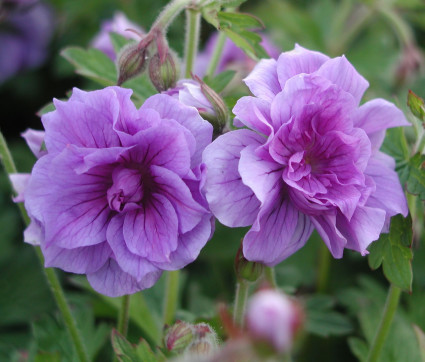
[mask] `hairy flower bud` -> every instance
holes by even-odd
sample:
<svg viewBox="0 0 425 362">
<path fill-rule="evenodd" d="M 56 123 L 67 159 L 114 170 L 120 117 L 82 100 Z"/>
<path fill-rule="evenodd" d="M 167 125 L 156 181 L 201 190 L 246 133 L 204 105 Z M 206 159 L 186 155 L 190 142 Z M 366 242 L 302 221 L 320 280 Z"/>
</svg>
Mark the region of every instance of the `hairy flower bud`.
<svg viewBox="0 0 425 362">
<path fill-rule="evenodd" d="M 235 259 L 235 269 L 238 280 L 242 280 L 252 282 L 254 282 L 260 278 L 263 272 L 264 266 L 260 263 L 248 261 L 244 256 L 242 250 L 242 245 L 238 250 Z"/>
<path fill-rule="evenodd" d="M 118 71 L 119 76 L 118 77 L 117 85 L 121 85 L 123 83 L 127 80 L 134 77 L 143 72 L 146 66 L 147 48 L 139 48 L 139 43 L 131 43 L 122 48 L 119 54 L 117 63 Z"/>
<path fill-rule="evenodd" d="M 175 87 L 178 76 L 178 67 L 176 67 L 176 56 L 168 50 L 163 61 L 159 52 L 152 57 L 149 62 L 149 75 L 152 82 L 155 87 L 159 92 L 166 91 L 167 89 Z"/>
<path fill-rule="evenodd" d="M 164 342 L 166 347 L 169 351 L 173 351 L 178 353 L 184 350 L 192 341 L 194 336 L 193 329 L 192 325 L 183 321 L 177 321 L 173 326 L 169 327 L 166 331 L 165 338 Z"/>
</svg>

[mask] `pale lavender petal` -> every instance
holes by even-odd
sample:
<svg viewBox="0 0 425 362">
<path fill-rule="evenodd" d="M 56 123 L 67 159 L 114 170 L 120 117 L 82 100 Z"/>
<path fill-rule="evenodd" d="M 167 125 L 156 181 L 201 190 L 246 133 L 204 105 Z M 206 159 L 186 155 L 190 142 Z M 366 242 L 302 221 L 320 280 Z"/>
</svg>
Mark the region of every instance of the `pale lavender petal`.
<svg viewBox="0 0 425 362">
<path fill-rule="evenodd" d="M 45 135 L 45 132 L 31 129 L 27 129 L 26 131 L 21 134 L 21 135 L 25 140 L 28 146 L 36 157 L 39 158 L 47 154 L 47 151 L 42 149 L 43 144 Z"/>
<path fill-rule="evenodd" d="M 160 271 L 155 271 L 147 274 L 143 279 L 139 281 L 135 278 L 121 269 L 115 260 L 109 258 L 109 261 L 105 263 L 103 267 L 94 273 L 87 274 L 88 281 L 95 290 L 100 293 L 112 297 L 117 297 L 138 292 L 138 291 L 152 287 L 163 273 Z"/>
<path fill-rule="evenodd" d="M 281 89 L 279 85 L 276 68 L 276 60 L 272 59 L 261 59 L 257 64 L 253 70 L 244 80 L 245 83 L 253 94 L 254 95 L 270 103 L 271 103 L 275 95 L 280 92 Z"/>
<path fill-rule="evenodd" d="M 345 91 L 351 94 L 354 98 L 357 104 L 359 104 L 361 99 L 369 84 L 356 70 L 346 58 L 345 55 L 341 57 L 333 58 L 324 63 L 315 73 L 316 74 L 328 79 Z"/>
<path fill-rule="evenodd" d="M 306 74 L 310 74 L 316 71 L 324 63 L 330 58 L 319 52 L 309 50 L 302 47 L 297 44 L 294 50 L 282 53 L 277 60 L 277 73 L 281 89 L 285 88 L 287 80 L 297 75 L 305 73 Z"/>
<path fill-rule="evenodd" d="M 44 232 L 41 223 L 37 220 L 33 219 L 25 230 L 24 233 L 24 242 L 28 243 L 32 245 L 40 245 L 44 240 Z"/>
<path fill-rule="evenodd" d="M 238 171 L 238 165 L 241 151 L 250 144 L 261 145 L 266 139 L 250 130 L 237 130 L 225 134 L 216 139 L 213 143 L 206 148 L 203 154 L 203 161 L 207 167 L 207 177 L 205 186 L 206 198 L 214 215 L 218 218 L 220 222 L 227 226 L 234 227 L 247 226 L 252 224 L 256 217 L 260 203 L 250 188 L 243 184 L 241 177 Z"/>
<path fill-rule="evenodd" d="M 14 203 L 15 202 L 24 202 L 24 194 L 29 182 L 31 176 L 30 174 L 22 173 L 19 173 L 15 174 L 9 174 L 9 178 L 14 190 L 17 194 L 17 196 L 13 198 Z"/>
<path fill-rule="evenodd" d="M 142 209 L 128 212 L 125 217 L 123 233 L 125 241 L 129 251 L 146 259 L 152 262 L 166 262 L 170 260 L 170 254 L 177 248 L 178 222 L 177 214 L 169 200 L 160 194 L 152 194 L 149 202 L 143 205 Z"/>
<path fill-rule="evenodd" d="M 256 131 L 268 136 L 273 132 L 272 122 L 270 116 L 270 104 L 262 99 L 247 96 L 239 99 L 233 109 L 233 112 L 236 116 L 236 120 L 240 121 L 246 126 Z"/>
<path fill-rule="evenodd" d="M 274 188 L 282 188 L 281 180 L 282 174 L 282 166 L 276 162 L 264 160 L 260 157 L 256 155 L 255 151 L 258 146 L 254 144 L 252 144 L 242 150 L 241 153 L 238 169 L 242 178 L 242 182 L 252 190 L 257 198 L 262 203 L 264 203 Z"/>
<path fill-rule="evenodd" d="M 313 227 L 308 216 L 298 211 L 293 205 L 284 191 L 269 194 L 269 199 L 261 207 L 256 220 L 252 227 L 245 236 L 243 243 L 243 251 L 244 255 L 248 260 L 260 262 L 270 266 L 274 266 L 294 253 L 299 249 L 304 246 L 313 230 Z"/>
</svg>

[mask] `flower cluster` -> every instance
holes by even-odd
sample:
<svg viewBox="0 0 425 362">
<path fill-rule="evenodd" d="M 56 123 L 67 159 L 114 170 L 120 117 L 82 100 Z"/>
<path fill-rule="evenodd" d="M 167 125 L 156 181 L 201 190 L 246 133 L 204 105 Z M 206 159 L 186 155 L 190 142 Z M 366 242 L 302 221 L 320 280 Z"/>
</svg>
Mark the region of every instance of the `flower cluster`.
<svg viewBox="0 0 425 362">
<path fill-rule="evenodd" d="M 32 220 L 26 235 L 26 241 L 39 242 L 44 255 L 46 267 L 58 267 L 69 272 L 86 274 L 93 289 L 110 296 L 128 294 L 152 286 L 164 270 L 179 269 L 193 261 L 212 234 L 212 217 L 200 190 L 205 174 L 201 160 L 202 150 L 211 142 L 212 126 L 201 118 L 195 108 L 183 105 L 168 95 L 157 95 L 149 98 L 138 111 L 130 99 L 132 91 L 118 87 L 109 87 L 99 91 L 85 92 L 75 88 L 68 102 L 54 101 L 56 110 L 43 116 L 42 121 L 46 131 L 44 141 L 46 148 L 35 165 L 24 191 L 25 206 Z M 41 134 L 31 134 L 30 145 L 35 151 L 40 151 Z"/>
<path fill-rule="evenodd" d="M 379 151 L 387 128 L 408 125 L 402 112 L 392 104 L 382 99 L 375 99 L 358 106 L 368 83 L 354 68 L 344 56 L 331 59 L 322 54 L 297 46 L 293 51 L 282 53 L 278 59 L 261 60 L 245 81 L 254 96 L 241 97 L 234 108 L 235 125 L 249 128 L 232 131 L 220 137 L 205 149 L 203 159 L 207 166 L 206 196 L 212 211 L 223 224 L 231 227 L 252 226 L 242 242 L 245 258 L 272 266 L 287 258 L 305 244 L 315 227 L 334 257 L 341 258 L 346 247 L 366 255 L 368 245 L 379 238 L 381 231 L 387 231 L 390 217 L 399 213 L 406 215 L 408 211 L 405 197 L 396 173 L 394 160 Z"/>
</svg>

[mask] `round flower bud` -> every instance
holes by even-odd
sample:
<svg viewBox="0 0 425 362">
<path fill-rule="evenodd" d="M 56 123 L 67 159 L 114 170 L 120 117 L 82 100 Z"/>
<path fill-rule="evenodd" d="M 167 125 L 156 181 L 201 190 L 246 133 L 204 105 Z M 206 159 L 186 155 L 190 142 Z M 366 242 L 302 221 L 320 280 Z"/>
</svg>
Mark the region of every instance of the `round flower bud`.
<svg viewBox="0 0 425 362">
<path fill-rule="evenodd" d="M 144 71 L 146 65 L 147 49 L 145 48 L 139 49 L 139 43 L 130 43 L 122 48 L 119 54 L 117 63 L 118 71 L 119 76 L 118 77 L 117 85 L 121 85 L 123 83 L 127 80 L 136 76 Z"/>
<path fill-rule="evenodd" d="M 298 307 L 287 297 L 281 293 L 275 290 L 262 290 L 255 294 L 250 300 L 247 307 L 246 320 L 247 328 L 254 341 L 265 342 L 278 353 L 286 352 L 291 346 L 295 332 L 300 323 L 300 315 Z"/>
<path fill-rule="evenodd" d="M 242 280 L 252 282 L 254 282 L 260 278 L 263 272 L 264 266 L 260 263 L 248 261 L 244 256 L 242 251 L 242 247 L 240 247 L 236 255 L 235 262 L 235 269 L 238 280 Z"/>
<path fill-rule="evenodd" d="M 165 56 L 162 61 L 160 54 L 156 53 L 149 61 L 149 74 L 151 81 L 155 87 L 159 92 L 166 91 L 167 89 L 175 87 L 178 76 L 178 70 L 176 66 L 176 56 L 169 51 L 167 51 Z"/>
<path fill-rule="evenodd" d="M 178 353 L 186 349 L 192 341 L 194 336 L 193 331 L 193 326 L 190 324 L 183 321 L 177 321 L 175 324 L 167 329 L 164 340 L 166 348 L 170 351 L 173 351 Z"/>
</svg>

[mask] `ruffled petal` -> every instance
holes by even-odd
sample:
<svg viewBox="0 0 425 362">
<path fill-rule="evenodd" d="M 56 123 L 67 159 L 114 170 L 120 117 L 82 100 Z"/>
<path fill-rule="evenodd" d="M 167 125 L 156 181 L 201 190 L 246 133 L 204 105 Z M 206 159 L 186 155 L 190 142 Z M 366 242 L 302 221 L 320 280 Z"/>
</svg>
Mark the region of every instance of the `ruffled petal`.
<svg viewBox="0 0 425 362">
<path fill-rule="evenodd" d="M 256 131 L 268 136 L 273 132 L 272 122 L 270 116 L 270 104 L 262 99 L 247 96 L 239 99 L 233 109 L 233 113 L 238 117 L 234 120 L 239 120 L 242 124 Z"/>
<path fill-rule="evenodd" d="M 205 149 L 203 156 L 203 161 L 207 167 L 207 177 L 205 187 L 206 197 L 212 212 L 224 225 L 231 227 L 249 226 L 253 223 L 257 215 L 260 203 L 250 188 L 243 184 L 241 177 L 238 171 L 238 165 L 241 151 L 250 144 L 261 145 L 266 139 L 252 131 L 243 129 L 230 132 L 221 136 Z"/>
</svg>

